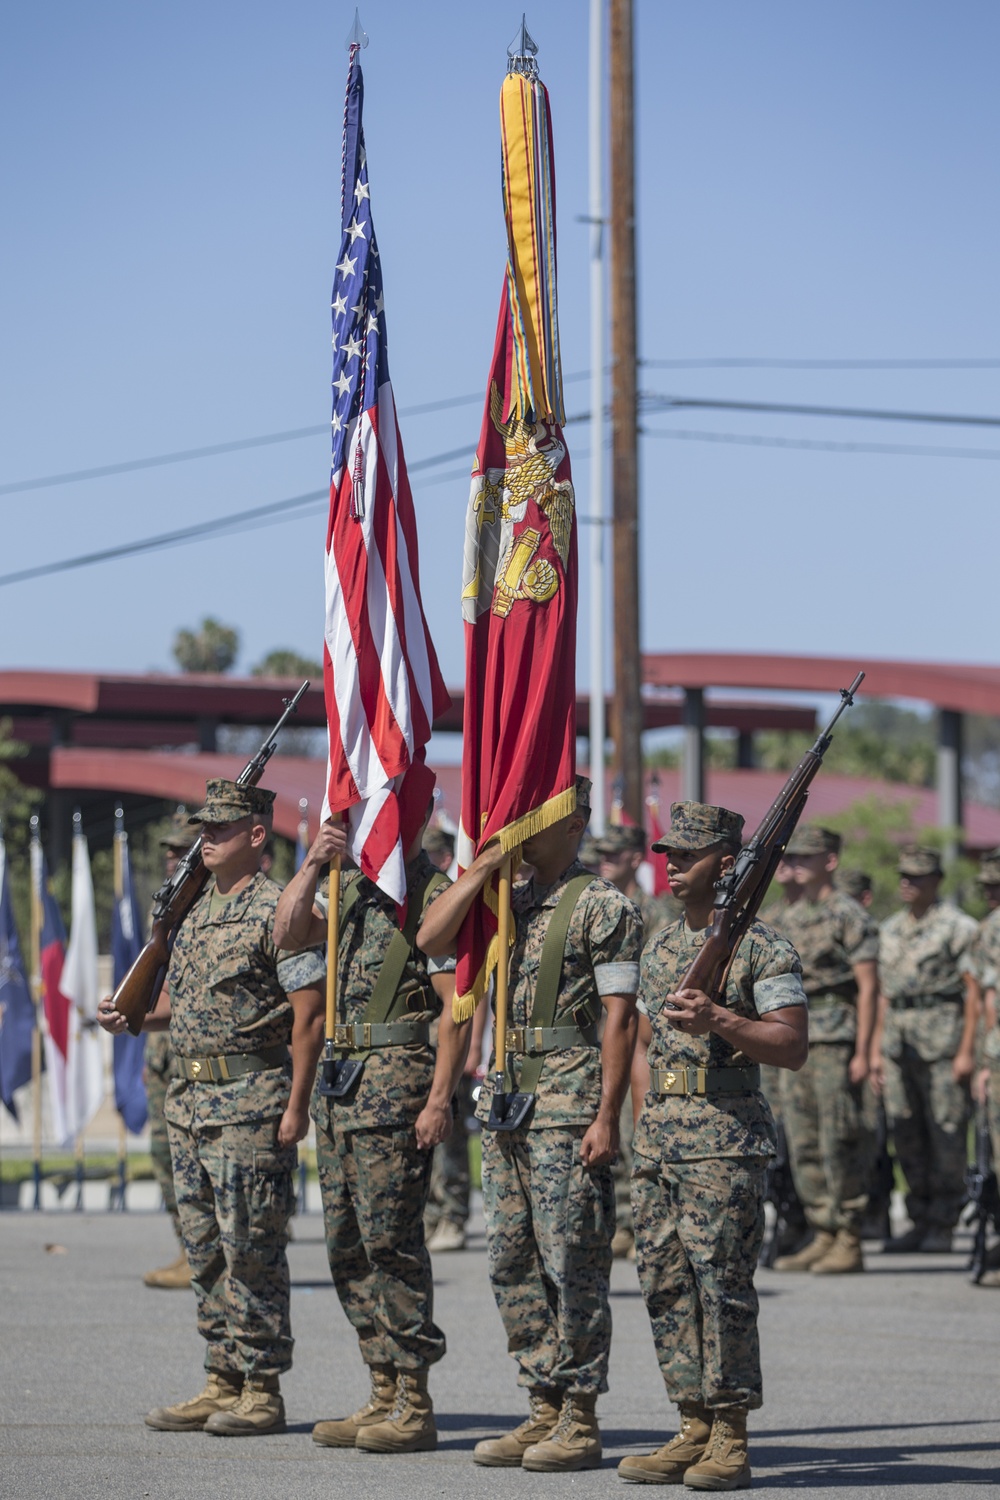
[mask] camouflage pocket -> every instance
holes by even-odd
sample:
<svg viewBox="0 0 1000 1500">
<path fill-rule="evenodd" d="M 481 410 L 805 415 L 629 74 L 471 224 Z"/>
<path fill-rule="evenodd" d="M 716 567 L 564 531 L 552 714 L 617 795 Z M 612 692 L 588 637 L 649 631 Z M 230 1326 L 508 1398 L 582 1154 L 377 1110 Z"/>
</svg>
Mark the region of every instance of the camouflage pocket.
<svg viewBox="0 0 1000 1500">
<path fill-rule="evenodd" d="M 566 1226 L 567 1240 L 573 1244 L 600 1247 L 609 1246 L 614 1231 L 615 1211 L 613 1178 L 610 1167 L 585 1168 L 579 1158 L 578 1144 L 568 1187 Z"/>
<path fill-rule="evenodd" d="M 254 1149 L 250 1193 L 249 1231 L 251 1239 L 257 1240 L 283 1234 L 294 1207 L 294 1175 L 297 1165 L 297 1147 L 276 1147 L 272 1150 Z"/>
</svg>

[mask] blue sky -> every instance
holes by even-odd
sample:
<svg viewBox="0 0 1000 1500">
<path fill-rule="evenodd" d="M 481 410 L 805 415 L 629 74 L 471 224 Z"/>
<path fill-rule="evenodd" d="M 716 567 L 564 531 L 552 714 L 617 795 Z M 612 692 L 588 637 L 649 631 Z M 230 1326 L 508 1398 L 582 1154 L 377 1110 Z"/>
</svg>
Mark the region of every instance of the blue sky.
<svg viewBox="0 0 1000 1500">
<path fill-rule="evenodd" d="M 329 289 L 338 248 L 340 137 L 351 5 L 222 0 L 52 3 L 0 11 L 0 161 L 5 228 L 0 254 L 0 483 L 324 423 L 329 417 Z M 1000 9 L 974 0 L 950 7 L 906 0 L 821 6 L 729 0 L 636 0 L 640 350 L 645 361 L 732 357 L 823 359 L 1000 359 L 997 294 L 996 85 Z M 989 661 L 994 658 L 997 460 L 793 449 L 653 436 L 658 431 L 1000 451 L 991 430 L 699 411 L 647 417 L 641 451 L 643 648 L 751 649 Z M 498 89 L 521 10 L 491 3 L 367 1 L 366 126 L 374 218 L 382 254 L 393 382 L 400 409 L 483 389 L 505 256 L 499 187 Z M 280 525 L 0 589 L 0 656 L 7 666 L 167 670 L 173 631 L 210 613 L 241 629 L 244 667 L 278 644 L 318 655 L 321 640 L 323 515 L 319 512 Z M 328 440 L 324 437 L 3 497 L 3 573 L 319 489 L 328 481 Z M 585 371 L 588 352 L 587 165 L 587 0 L 535 0 L 527 14 L 553 104 L 558 185 L 561 324 L 565 370 Z M 1000 412 L 1000 370 L 662 369 L 640 371 L 643 389 L 680 395 L 977 413 Z M 461 682 L 460 563 L 467 481 L 460 463 L 433 484 L 414 474 L 425 604 L 447 681 Z M 476 440 L 480 405 L 402 419 L 405 452 L 413 462 Z M 568 430 L 581 513 L 588 509 L 589 438 L 581 427 Z M 583 531 L 579 682 L 587 684 L 587 531 Z M 587 383 L 568 385 L 569 411 L 587 407 Z"/>
</svg>

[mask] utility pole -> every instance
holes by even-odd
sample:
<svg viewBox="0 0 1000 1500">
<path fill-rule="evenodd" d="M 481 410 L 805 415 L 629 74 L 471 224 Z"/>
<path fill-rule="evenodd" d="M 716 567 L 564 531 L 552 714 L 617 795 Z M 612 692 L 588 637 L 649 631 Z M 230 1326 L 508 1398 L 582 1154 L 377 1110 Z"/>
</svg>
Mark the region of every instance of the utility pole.
<svg viewBox="0 0 1000 1500">
<path fill-rule="evenodd" d="M 591 607 L 590 630 L 590 723 L 591 829 L 598 837 L 605 831 L 606 801 L 604 758 L 606 735 L 605 692 L 605 560 L 606 552 L 604 492 L 604 279 L 603 128 L 602 89 L 604 56 L 603 31 L 605 0 L 590 0 L 589 125 L 589 223 L 590 227 L 591 379 Z"/>
<path fill-rule="evenodd" d="M 610 239 L 612 379 L 612 456 L 614 687 L 613 728 L 617 774 L 621 777 L 624 811 L 639 825 L 646 823 L 643 793 L 638 520 L 637 328 L 636 305 L 633 39 L 633 0 L 610 0 Z"/>
</svg>

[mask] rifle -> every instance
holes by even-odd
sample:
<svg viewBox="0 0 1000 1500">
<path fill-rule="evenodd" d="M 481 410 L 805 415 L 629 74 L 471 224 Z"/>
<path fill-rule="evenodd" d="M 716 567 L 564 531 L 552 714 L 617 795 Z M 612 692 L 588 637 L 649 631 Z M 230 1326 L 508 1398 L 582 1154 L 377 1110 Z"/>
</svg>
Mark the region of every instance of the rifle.
<svg viewBox="0 0 1000 1500">
<path fill-rule="evenodd" d="M 788 842 L 803 811 L 810 786 L 832 741 L 832 733 L 843 711 L 853 704 L 854 696 L 865 676 L 862 670 L 848 689 L 840 689 L 841 702 L 829 723 L 798 764 L 747 845 L 740 851 L 731 870 L 717 882 L 712 921 L 704 942 L 676 989 L 698 989 L 717 1000 L 721 999 L 736 951 L 758 912 Z"/>
<path fill-rule="evenodd" d="M 155 1005 L 163 985 L 177 932 L 207 882 L 209 874 L 201 857 L 202 839 L 200 835 L 178 863 L 173 875 L 167 878 L 154 894 L 150 937 L 116 990 L 113 999 L 114 1009 L 126 1018 L 129 1030 L 134 1036 L 140 1033 L 146 1015 Z M 310 685 L 307 679 L 291 699 L 283 699 L 285 710 L 260 747 L 235 780 L 238 786 L 256 786 L 276 748 L 277 737 Z"/>
<path fill-rule="evenodd" d="M 975 1162 L 966 1168 L 966 1204 L 970 1211 L 966 1219 L 975 1223 L 973 1249 L 968 1268 L 972 1275 L 972 1284 L 978 1285 L 986 1268 L 986 1247 L 988 1226 L 992 1223 L 995 1229 L 1000 1230 L 1000 1193 L 995 1167 L 992 1160 L 991 1140 L 985 1104 L 976 1104 Z"/>
<path fill-rule="evenodd" d="M 781 1118 L 776 1118 L 777 1155 L 769 1161 L 765 1177 L 763 1200 L 773 1205 L 775 1216 L 773 1227 L 762 1248 L 758 1264 L 771 1269 L 779 1255 L 787 1253 L 783 1241 L 796 1213 L 802 1226 L 798 1235 L 799 1242 L 805 1239 L 805 1222 L 802 1207 L 793 1181 L 786 1133 Z"/>
</svg>

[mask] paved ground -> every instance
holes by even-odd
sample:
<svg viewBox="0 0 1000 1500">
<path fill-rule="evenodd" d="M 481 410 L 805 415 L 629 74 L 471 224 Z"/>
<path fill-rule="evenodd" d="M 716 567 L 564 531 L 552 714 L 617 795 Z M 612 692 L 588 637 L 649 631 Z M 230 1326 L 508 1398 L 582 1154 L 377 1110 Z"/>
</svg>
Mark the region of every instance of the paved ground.
<svg viewBox="0 0 1000 1500">
<path fill-rule="evenodd" d="M 168 1222 L 161 1213 L 12 1213 L 0 1215 L 0 1496 L 14 1500 L 225 1500 L 311 1500 L 338 1491 L 350 1497 L 527 1497 L 626 1493 L 613 1468 L 624 1452 L 651 1449 L 662 1441 L 670 1423 L 633 1266 L 615 1265 L 611 1391 L 599 1404 L 607 1460 L 603 1469 L 574 1477 L 475 1469 L 468 1456 L 476 1439 L 521 1419 L 523 1408 L 486 1280 L 482 1236 L 476 1235 L 469 1252 L 437 1258 L 437 1314 L 451 1351 L 431 1377 L 442 1440 L 437 1453 L 402 1459 L 320 1450 L 308 1438 L 314 1420 L 354 1409 L 365 1385 L 359 1357 L 330 1285 L 317 1215 L 299 1218 L 291 1252 L 296 1365 L 284 1384 L 291 1429 L 284 1435 L 246 1441 L 154 1433 L 142 1424 L 143 1411 L 200 1389 L 201 1359 L 190 1294 L 147 1291 L 140 1272 L 173 1256 Z M 766 1405 L 752 1420 L 754 1488 L 765 1494 L 808 1489 L 812 1496 L 979 1496 L 1000 1485 L 1000 1292 L 972 1289 L 961 1256 L 881 1259 L 874 1253 L 866 1276 L 824 1280 L 760 1273 Z"/>
</svg>

